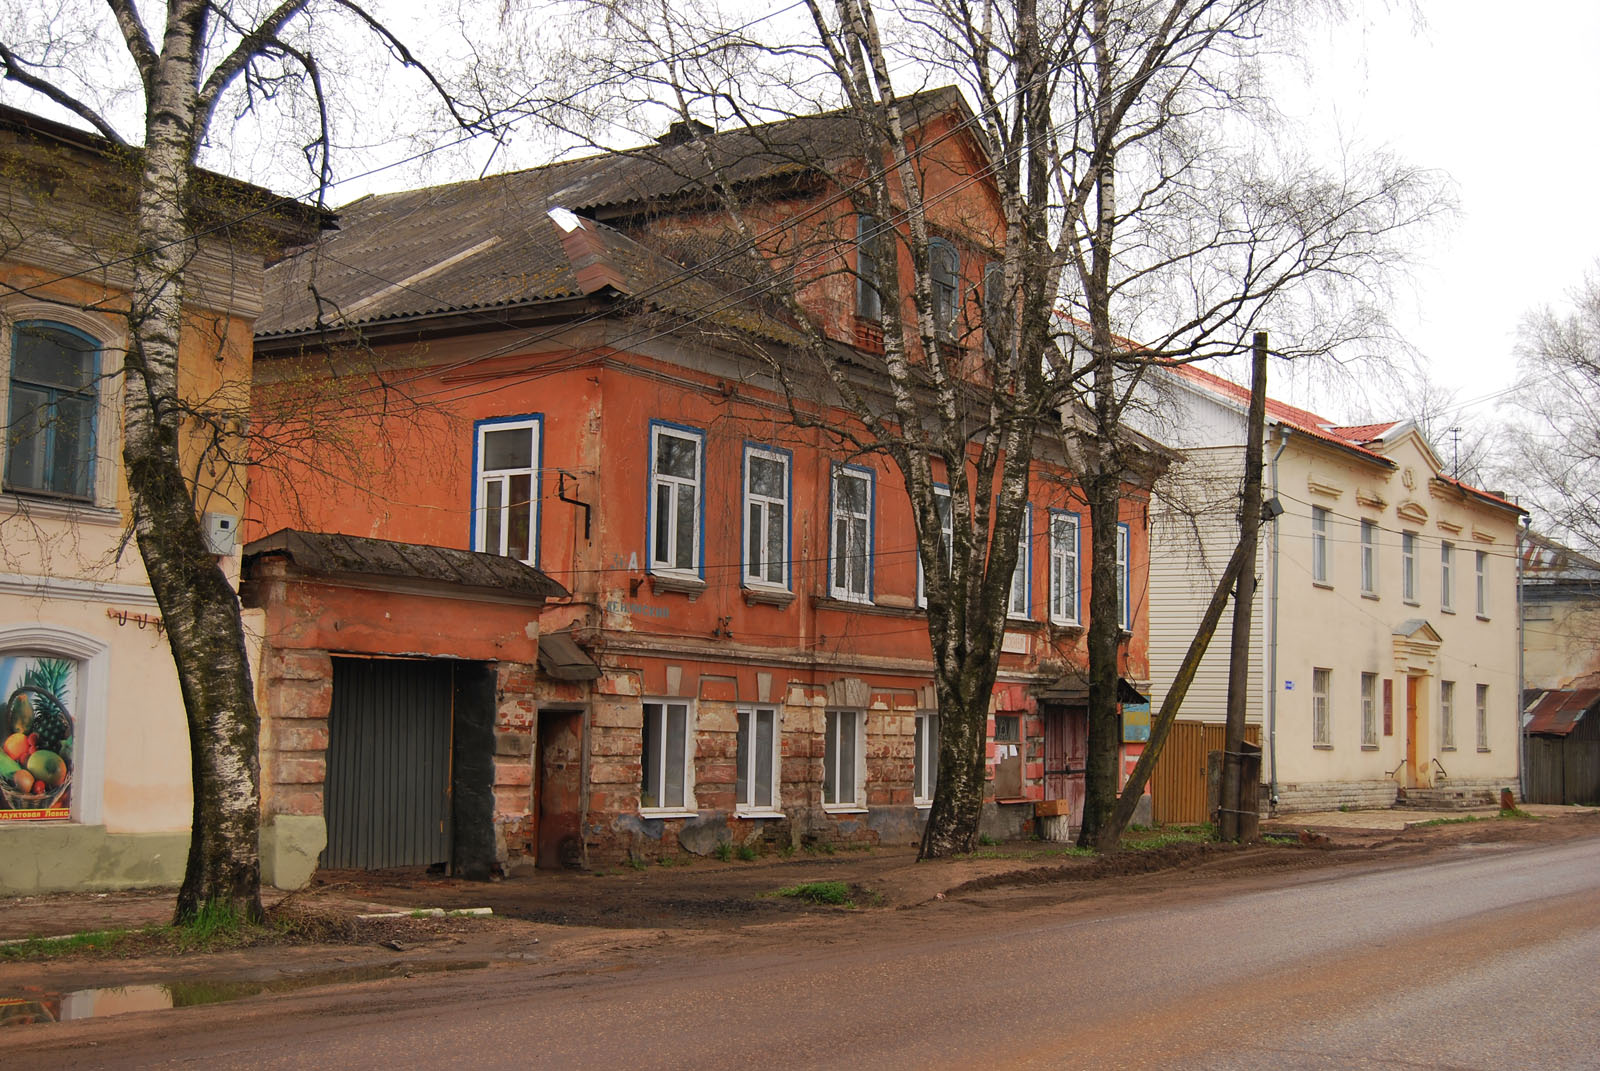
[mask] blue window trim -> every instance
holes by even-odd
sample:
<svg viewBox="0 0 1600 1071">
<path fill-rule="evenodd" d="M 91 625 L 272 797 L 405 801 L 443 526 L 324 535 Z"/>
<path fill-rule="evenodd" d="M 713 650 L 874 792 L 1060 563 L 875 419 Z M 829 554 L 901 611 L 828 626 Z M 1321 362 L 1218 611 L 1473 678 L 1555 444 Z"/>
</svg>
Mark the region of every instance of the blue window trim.
<svg viewBox="0 0 1600 1071">
<path fill-rule="evenodd" d="M 1125 631 L 1132 632 L 1131 599 L 1131 526 L 1124 521 L 1117 524 L 1119 541 L 1122 545 L 1123 551 L 1118 569 L 1119 590 L 1119 626 Z"/>
<path fill-rule="evenodd" d="M 521 423 L 534 423 L 537 427 L 537 440 L 533 463 L 531 498 L 535 505 L 532 529 L 531 565 L 539 568 L 541 549 L 541 533 L 543 516 L 542 501 L 542 480 L 545 437 L 544 430 L 544 413 L 532 413 L 486 418 L 474 421 L 472 435 L 471 485 L 469 497 L 468 532 L 468 546 L 479 552 L 477 529 L 479 503 L 478 494 L 481 477 L 480 460 L 480 446 L 482 429 L 497 425 Z"/>
<path fill-rule="evenodd" d="M 1024 611 L 1019 614 L 1012 609 L 1011 602 L 1014 580 L 1013 573 L 1013 585 L 1008 585 L 1007 606 L 1007 618 L 1014 620 L 1034 620 L 1032 557 L 1033 550 L 1032 513 L 1031 503 L 1025 503 L 1022 523 L 1023 527 L 1019 541 L 1022 557 L 1018 564 L 1022 567 L 1024 574 Z"/>
<path fill-rule="evenodd" d="M 740 561 L 742 587 L 773 589 L 772 584 L 753 582 L 749 574 L 749 502 L 748 465 L 752 452 L 783 456 L 785 462 L 784 577 L 782 590 L 793 591 L 793 527 L 794 507 L 793 484 L 793 454 L 791 450 L 745 439 L 741 458 L 740 483 L 741 520 Z"/>
<path fill-rule="evenodd" d="M 96 502 L 98 448 L 100 436 L 101 396 L 99 381 L 106 371 L 103 367 L 105 345 L 102 340 L 75 326 L 51 319 L 29 319 L 15 322 L 12 326 L 7 365 L 4 370 L 8 411 L 15 368 L 14 356 L 18 334 L 30 328 L 46 328 L 76 337 L 88 345 L 93 354 L 93 380 L 88 389 L 92 416 L 89 439 L 85 445 L 87 465 L 85 480 L 88 494 L 81 496 L 73 492 L 63 492 L 48 488 L 5 488 L 8 493 L 45 495 L 79 501 Z M 0 448 L 0 479 L 9 465 L 9 460 Z M 10 425 L 12 415 L 7 411 L 0 414 L 0 427 Z"/>
<path fill-rule="evenodd" d="M 836 490 L 837 475 L 843 471 L 859 473 L 865 476 L 868 485 L 866 591 L 863 601 L 871 603 L 875 596 L 875 561 L 876 511 L 875 507 L 876 471 L 868 467 L 839 462 L 831 465 L 829 476 L 828 545 L 828 563 L 829 595 L 847 601 L 856 601 L 857 597 L 852 595 L 836 595 L 840 587 L 835 571 L 837 560 L 834 545 L 836 534 L 835 526 Z"/>
<path fill-rule="evenodd" d="M 652 419 L 649 424 L 649 455 L 646 475 L 646 562 L 650 572 L 657 572 L 654 540 L 656 527 L 654 518 L 657 432 L 663 429 L 675 431 L 696 439 L 699 444 L 699 470 L 697 476 L 697 533 L 694 574 L 701 580 L 705 578 L 706 496 L 706 432 L 702 429 L 661 419 Z M 661 572 L 679 576 L 683 571 L 663 566 Z"/>
<path fill-rule="evenodd" d="M 1046 616 L 1056 624 L 1081 625 L 1082 563 L 1081 547 L 1082 533 L 1082 519 L 1080 514 L 1074 511 L 1052 507 L 1049 511 L 1050 523 L 1047 533 L 1053 559 L 1054 535 L 1054 521 L 1056 517 L 1072 518 L 1073 529 L 1074 585 L 1070 619 L 1056 617 L 1053 612 L 1054 602 L 1054 592 L 1052 587 Z M 1050 570 L 1050 583 L 1054 585 L 1055 575 L 1054 564 L 1052 559 Z"/>
</svg>

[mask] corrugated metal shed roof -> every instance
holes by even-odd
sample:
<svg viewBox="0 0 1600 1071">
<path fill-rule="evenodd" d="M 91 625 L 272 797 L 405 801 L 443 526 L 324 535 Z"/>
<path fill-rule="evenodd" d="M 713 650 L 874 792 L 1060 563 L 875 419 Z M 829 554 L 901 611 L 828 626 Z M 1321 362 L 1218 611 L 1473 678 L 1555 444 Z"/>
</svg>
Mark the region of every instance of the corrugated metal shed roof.
<svg viewBox="0 0 1600 1071">
<path fill-rule="evenodd" d="M 567 596 L 566 588 L 539 570 L 508 557 L 465 550 L 327 533 L 315 533 L 286 528 L 247 544 L 243 551 L 247 561 L 268 554 L 286 554 L 299 568 L 323 574 L 354 574 L 396 579 L 435 581 L 526 596 L 532 601 Z"/>
<path fill-rule="evenodd" d="M 1573 690 L 1554 690 L 1546 692 L 1531 708 L 1525 723 L 1525 732 L 1565 736 L 1571 732 L 1580 720 L 1600 702 L 1600 689 L 1586 688 Z"/>
</svg>

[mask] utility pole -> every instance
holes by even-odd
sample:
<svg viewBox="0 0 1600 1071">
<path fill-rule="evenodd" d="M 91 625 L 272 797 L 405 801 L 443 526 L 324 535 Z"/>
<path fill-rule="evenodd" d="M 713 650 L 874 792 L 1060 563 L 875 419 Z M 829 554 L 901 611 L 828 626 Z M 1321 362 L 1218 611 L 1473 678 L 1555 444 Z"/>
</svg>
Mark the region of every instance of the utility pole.
<svg viewBox="0 0 1600 1071">
<path fill-rule="evenodd" d="M 1242 765 L 1252 627 L 1253 598 L 1255 593 L 1258 534 L 1261 522 L 1264 434 L 1268 346 L 1267 332 L 1254 333 L 1251 391 L 1240 515 L 1240 544 L 1244 559 L 1235 586 L 1231 635 L 1225 736 L 1218 818 L 1219 839 L 1232 842 L 1240 837 Z"/>
</svg>

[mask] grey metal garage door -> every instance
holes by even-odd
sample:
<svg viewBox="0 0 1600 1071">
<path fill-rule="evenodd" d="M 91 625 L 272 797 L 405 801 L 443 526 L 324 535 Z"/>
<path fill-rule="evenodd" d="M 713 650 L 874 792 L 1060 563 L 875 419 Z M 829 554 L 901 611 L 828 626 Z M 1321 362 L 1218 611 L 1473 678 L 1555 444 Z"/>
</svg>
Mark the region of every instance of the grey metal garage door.
<svg viewBox="0 0 1600 1071">
<path fill-rule="evenodd" d="M 449 662 L 334 658 L 324 806 L 328 838 L 321 865 L 332 868 L 379 868 L 448 862 L 450 854 L 450 786 L 452 723 L 452 666 Z"/>
</svg>

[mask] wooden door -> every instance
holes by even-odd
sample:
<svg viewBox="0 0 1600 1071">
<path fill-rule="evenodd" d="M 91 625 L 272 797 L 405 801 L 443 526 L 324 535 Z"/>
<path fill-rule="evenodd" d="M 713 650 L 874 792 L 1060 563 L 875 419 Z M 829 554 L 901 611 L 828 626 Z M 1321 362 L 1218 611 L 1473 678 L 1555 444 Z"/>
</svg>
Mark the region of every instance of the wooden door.
<svg viewBox="0 0 1600 1071">
<path fill-rule="evenodd" d="M 575 710 L 541 711 L 538 722 L 537 754 L 537 866 L 546 869 L 579 867 L 584 863 L 581 830 L 582 794 L 582 712 Z"/>
<path fill-rule="evenodd" d="M 1087 709 L 1083 707 L 1069 707 L 1054 706 L 1045 709 L 1045 799 L 1067 799 L 1070 809 L 1069 823 L 1073 828 L 1081 827 L 1085 795 L 1085 772 L 1087 757 Z"/>
<path fill-rule="evenodd" d="M 1418 767 L 1418 692 L 1420 677 L 1409 675 L 1406 679 L 1406 730 L 1405 753 L 1405 784 L 1409 787 L 1417 787 L 1421 785 L 1421 773 Z"/>
</svg>

